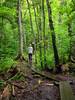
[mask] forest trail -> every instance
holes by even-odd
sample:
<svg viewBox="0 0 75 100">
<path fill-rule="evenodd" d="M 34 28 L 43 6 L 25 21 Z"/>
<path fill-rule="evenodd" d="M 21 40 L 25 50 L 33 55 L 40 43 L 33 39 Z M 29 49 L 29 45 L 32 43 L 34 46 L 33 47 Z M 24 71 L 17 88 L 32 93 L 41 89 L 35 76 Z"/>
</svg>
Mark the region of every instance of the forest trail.
<svg viewBox="0 0 75 100">
<path fill-rule="evenodd" d="M 0 100 L 62 100 L 63 97 L 67 100 L 66 98 L 66 94 L 69 98 L 69 94 L 73 92 L 74 96 L 75 94 L 75 0 L 0 0 Z M 28 64 L 28 58 L 31 60 L 31 56 L 32 58 L 33 64 L 34 66 Z M 60 72 L 62 73 L 58 74 L 54 73 L 54 71 L 58 73 Z M 68 86 L 70 91 L 69 93 L 68 91 L 67 84 Z M 60 93 L 60 87 L 61 89 L 61 96 Z M 68 84 L 63 83 L 65 82 L 68 83 Z M 31 61 L 29 62 L 32 63 Z M 63 92 L 66 91 L 68 92 Z"/>
<path fill-rule="evenodd" d="M 72 76 L 71 78 L 71 75 L 69 73 L 63 74 L 57 74 L 51 73 L 48 71 L 39 71 L 35 70 L 33 66 L 32 67 L 28 64 L 29 63 L 24 61 L 22 62 L 18 62 L 17 67 L 17 68 L 21 73 L 22 71 L 25 76 L 29 76 L 33 74 L 38 74 L 43 77 L 53 80 L 58 82 L 61 81 L 71 81 L 72 82 L 75 78 L 75 77 Z"/>
<path fill-rule="evenodd" d="M 36 72 L 35 70 L 35 72 L 32 70 L 31 69 L 28 65 L 28 63 L 27 63 L 23 61 L 24 62 L 17 62 L 19 63 L 15 66 L 18 68 L 19 72 L 21 72 L 21 73 L 23 77 L 24 75 L 23 80 L 12 80 L 9 82 L 6 83 L 8 84 L 4 86 L 4 90 L 2 89 L 3 92 L 6 89 L 9 90 L 9 88 L 7 89 L 7 87 L 11 85 L 13 86 L 13 90 L 12 90 L 13 92 L 11 94 L 13 93 L 15 95 L 12 95 L 9 97 L 14 99 L 12 100 L 60 100 L 60 94 L 58 86 L 58 84 L 59 86 L 58 81 L 61 81 L 68 80 L 73 82 L 73 84 L 71 84 L 72 90 L 73 88 L 73 92 L 75 95 L 75 78 L 67 75 L 63 75 L 57 74 L 59 75 L 54 75 L 49 72 L 44 71 L 40 72 Z M 0 94 L 2 95 L 1 92 Z M 10 98 L 9 100 L 11 100 Z M 54 76 L 51 76 L 52 75 Z"/>
<path fill-rule="evenodd" d="M 17 66 L 16 66 L 18 70 L 19 71 L 24 73 L 22 74 L 29 76 L 31 73 L 32 72 L 30 67 L 29 66 L 28 62 L 22 61 L 23 62 L 18 62 Z"/>
</svg>

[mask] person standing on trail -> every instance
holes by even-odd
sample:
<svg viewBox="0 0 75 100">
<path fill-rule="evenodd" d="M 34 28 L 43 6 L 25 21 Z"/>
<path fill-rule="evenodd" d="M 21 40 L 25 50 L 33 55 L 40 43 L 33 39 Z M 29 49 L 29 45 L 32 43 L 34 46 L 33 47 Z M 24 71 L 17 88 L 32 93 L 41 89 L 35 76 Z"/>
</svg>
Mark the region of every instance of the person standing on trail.
<svg viewBox="0 0 75 100">
<path fill-rule="evenodd" d="M 31 44 L 30 45 L 28 48 L 28 54 L 29 60 L 29 64 L 32 64 L 32 60 L 33 48 Z"/>
</svg>

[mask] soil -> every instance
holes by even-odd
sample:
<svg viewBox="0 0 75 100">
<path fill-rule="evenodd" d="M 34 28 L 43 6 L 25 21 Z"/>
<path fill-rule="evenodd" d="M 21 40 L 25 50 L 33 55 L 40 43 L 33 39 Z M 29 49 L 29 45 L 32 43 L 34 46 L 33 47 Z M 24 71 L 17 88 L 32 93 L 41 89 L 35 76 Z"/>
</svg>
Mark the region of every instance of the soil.
<svg viewBox="0 0 75 100">
<path fill-rule="evenodd" d="M 54 84 L 54 81 L 42 78 L 43 77 L 35 76 L 36 77 L 31 76 L 31 80 L 27 78 L 23 81 L 24 80 L 20 80 L 12 81 L 12 83 L 18 85 L 16 86 L 22 87 L 22 89 L 15 86 L 14 88 L 15 90 L 15 92 L 14 97 L 12 94 L 13 99 L 11 100 L 60 100 L 60 97 L 59 90 L 58 86 Z M 73 77 L 68 77 L 69 81 L 73 81 L 73 85 L 72 83 L 71 86 L 73 90 L 74 96 L 75 94 L 75 78 Z M 67 78 L 66 74 L 65 76 L 57 75 L 57 77 L 59 77 L 64 80 L 65 79 Z"/>
<path fill-rule="evenodd" d="M 15 84 L 14 89 L 14 96 L 12 93 L 9 100 L 60 100 L 60 96 L 59 89 L 58 85 L 54 84 L 54 80 L 46 79 L 46 78 L 41 76 L 37 74 L 32 74 L 31 70 L 30 72 L 29 70 L 28 77 L 24 78 L 26 77 L 22 78 L 24 79 L 18 80 L 13 81 L 15 80 L 10 81 L 12 82 L 10 83 Z M 75 94 L 75 77 L 72 76 L 68 74 L 65 75 L 59 74 L 55 76 L 57 77 L 56 78 L 60 80 L 64 80 L 63 81 L 67 80 L 71 82 L 71 86 L 73 90 L 74 96 Z M 0 95 L 2 95 L 3 90 L 5 87 L 4 85 L 3 89 L 0 89 Z M 5 79 L 3 75 L 3 78 L 0 74 L 0 79 L 3 80 L 1 79 Z M 49 75 L 49 72 L 47 72 L 45 73 Z M 8 72 L 7 77 L 9 74 Z M 6 98 L 5 100 L 7 100 Z M 20 64 L 19 65 L 20 67 Z"/>
<path fill-rule="evenodd" d="M 45 80 L 41 79 L 37 78 L 39 79 L 34 79 L 28 82 L 28 84 L 26 88 L 25 89 L 21 89 L 15 88 L 15 94 L 16 100 L 58 100 L 59 98 L 59 91 L 57 86 L 54 86 L 53 82 L 49 81 L 50 80 Z M 24 83 L 21 82 L 17 83 L 20 85 L 20 83 L 23 87 Z"/>
</svg>

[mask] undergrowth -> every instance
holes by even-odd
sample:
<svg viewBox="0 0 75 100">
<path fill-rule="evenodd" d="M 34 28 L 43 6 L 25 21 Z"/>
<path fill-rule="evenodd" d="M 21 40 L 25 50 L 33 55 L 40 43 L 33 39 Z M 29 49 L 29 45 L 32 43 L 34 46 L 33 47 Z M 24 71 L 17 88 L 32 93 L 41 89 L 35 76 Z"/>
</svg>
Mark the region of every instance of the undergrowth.
<svg viewBox="0 0 75 100">
<path fill-rule="evenodd" d="M 11 66 L 16 64 L 18 63 L 11 58 L 6 57 L 6 58 L 1 59 L 0 62 L 0 72 L 5 71 L 6 71 L 11 68 Z"/>
</svg>

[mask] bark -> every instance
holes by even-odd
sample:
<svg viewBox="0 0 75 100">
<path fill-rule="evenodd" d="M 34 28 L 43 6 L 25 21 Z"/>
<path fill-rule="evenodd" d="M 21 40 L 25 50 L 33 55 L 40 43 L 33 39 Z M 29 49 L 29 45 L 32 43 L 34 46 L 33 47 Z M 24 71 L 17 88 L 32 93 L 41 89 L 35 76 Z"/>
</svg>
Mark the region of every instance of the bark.
<svg viewBox="0 0 75 100">
<path fill-rule="evenodd" d="M 70 43 L 69 54 L 69 61 L 71 61 L 71 47 L 72 49 L 71 44 L 71 32 L 72 34 L 71 25 L 69 21 L 68 26 L 68 31 L 70 38 Z"/>
<path fill-rule="evenodd" d="M 49 24 L 50 29 L 52 38 L 52 44 L 54 53 L 55 65 L 57 68 L 59 65 L 59 58 L 57 49 L 56 44 L 56 38 L 53 24 L 52 17 L 51 4 L 50 6 L 49 0 L 46 0 L 48 11 Z"/>
<path fill-rule="evenodd" d="M 39 49 L 40 53 L 40 63 L 42 68 L 43 68 L 42 57 L 42 51 L 41 44 L 42 38 L 42 34 L 41 21 L 41 6 L 40 4 L 38 9 L 39 10 L 37 10 L 39 15 L 38 20 L 38 26 L 37 26 L 39 30 L 37 31 L 39 32 L 38 35 Z M 41 0 L 40 3 L 41 4 Z"/>
<path fill-rule="evenodd" d="M 58 25 L 61 26 L 62 22 L 62 15 L 60 10 L 59 10 L 58 15 L 59 19 L 58 17 Z M 59 4 L 59 8 L 61 8 L 64 4 L 64 0 L 59 1 L 61 0 L 58 1 Z M 61 49 L 61 62 L 64 63 L 64 54 Z M 60 38 L 62 42 L 63 41 L 63 36 L 62 39 L 60 35 L 59 37 L 59 40 L 58 40 L 60 44 L 60 46 L 59 48 L 63 48 L 63 47 L 62 43 L 60 43 Z"/>
<path fill-rule="evenodd" d="M 44 6 L 44 0 L 42 0 L 42 11 L 43 23 L 43 32 L 44 36 L 43 34 L 44 40 L 44 65 L 46 68 L 46 42 L 45 44 L 46 39 L 45 36 L 46 38 L 45 31 L 45 13 L 44 9 L 45 11 Z"/>
<path fill-rule="evenodd" d="M 38 34 L 38 28 L 37 25 L 38 27 L 37 22 L 36 13 L 35 6 L 33 0 L 32 1 L 34 12 L 35 20 L 37 31 Z M 35 62 L 37 65 L 37 57 L 36 53 L 37 47 L 37 42 L 35 38 L 35 59 L 36 57 Z M 36 36 L 35 37 L 36 39 Z"/>
<path fill-rule="evenodd" d="M 19 38 L 19 53 L 17 58 L 23 59 L 23 37 L 22 26 L 21 17 L 22 19 L 21 12 L 21 2 L 22 1 L 18 0 L 17 8 L 18 12 L 18 26 Z"/>
<path fill-rule="evenodd" d="M 41 18 L 39 17 L 38 19 L 40 20 L 37 20 L 36 11 L 35 6 L 33 0 L 32 0 L 34 12 L 35 20 L 36 26 L 38 37 L 38 43 L 41 43 L 39 42 L 43 39 L 41 39 L 41 33 L 40 35 L 41 29 Z M 42 60 L 42 55 L 41 44 L 39 44 L 40 55 L 40 61 L 41 67 L 43 67 Z M 40 13 L 40 12 L 37 7 L 37 13 L 41 14 Z M 41 11 L 40 7 L 39 8 Z M 37 45 L 37 44 L 36 43 L 36 45 Z"/>
</svg>

